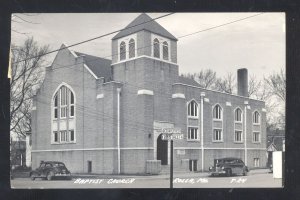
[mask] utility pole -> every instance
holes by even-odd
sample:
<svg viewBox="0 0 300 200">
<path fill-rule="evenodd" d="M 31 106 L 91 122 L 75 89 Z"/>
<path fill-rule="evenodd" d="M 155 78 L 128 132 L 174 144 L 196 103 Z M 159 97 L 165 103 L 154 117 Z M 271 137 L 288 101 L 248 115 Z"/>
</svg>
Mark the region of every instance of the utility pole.
<svg viewBox="0 0 300 200">
<path fill-rule="evenodd" d="M 170 160 L 171 158 L 170 171 L 170 188 L 173 188 L 173 140 L 170 141 L 171 145 L 171 151 L 170 154 L 171 152 L 170 158 L 171 156 Z"/>
</svg>

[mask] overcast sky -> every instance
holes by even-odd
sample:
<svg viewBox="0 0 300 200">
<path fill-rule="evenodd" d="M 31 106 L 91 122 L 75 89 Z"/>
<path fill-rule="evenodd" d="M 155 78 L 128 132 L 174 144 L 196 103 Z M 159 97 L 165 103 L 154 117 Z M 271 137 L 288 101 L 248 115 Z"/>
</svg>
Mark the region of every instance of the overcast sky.
<svg viewBox="0 0 300 200">
<path fill-rule="evenodd" d="M 249 74 L 253 74 L 260 78 L 285 67 L 285 13 L 264 13 L 264 14 L 241 21 L 186 37 L 178 40 L 178 61 L 180 73 L 197 72 L 203 69 L 210 68 L 217 72 L 217 76 L 222 76 L 229 72 L 236 73 L 237 68 L 248 68 Z M 141 13 L 122 13 L 98 14 L 28 14 L 26 15 L 16 14 L 25 20 L 34 23 L 27 23 L 16 17 L 13 17 L 14 21 L 19 21 L 12 23 L 12 29 L 21 32 L 33 37 L 40 44 L 49 44 L 52 49 L 58 49 L 63 42 L 68 45 L 104 34 L 118 30 L 126 26 Z M 184 35 L 209 28 L 257 14 L 259 13 L 177 13 L 160 19 L 156 21 L 176 37 Z M 71 49 L 77 51 L 101 57 L 107 57 L 111 55 L 111 39 L 115 34 L 73 47 Z M 12 31 L 12 44 L 21 45 L 27 36 Z M 150 17 L 154 18 L 167 13 L 147 13 Z M 52 61 L 56 53 L 47 58 Z"/>
</svg>

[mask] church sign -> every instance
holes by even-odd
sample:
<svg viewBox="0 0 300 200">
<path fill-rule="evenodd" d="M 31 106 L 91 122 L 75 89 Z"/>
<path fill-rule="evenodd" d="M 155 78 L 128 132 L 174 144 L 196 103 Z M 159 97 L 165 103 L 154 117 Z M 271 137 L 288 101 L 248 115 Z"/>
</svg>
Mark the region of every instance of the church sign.
<svg viewBox="0 0 300 200">
<path fill-rule="evenodd" d="M 181 129 L 177 128 L 164 128 L 160 130 L 157 132 L 161 132 L 162 134 L 161 139 L 164 140 L 180 140 L 184 138 L 184 136 L 181 132 Z"/>
</svg>

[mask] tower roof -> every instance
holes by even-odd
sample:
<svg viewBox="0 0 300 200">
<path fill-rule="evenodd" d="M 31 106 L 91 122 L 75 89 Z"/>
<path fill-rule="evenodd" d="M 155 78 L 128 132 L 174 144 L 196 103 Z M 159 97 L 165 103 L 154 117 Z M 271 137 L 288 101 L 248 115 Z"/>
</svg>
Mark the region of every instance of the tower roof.
<svg viewBox="0 0 300 200">
<path fill-rule="evenodd" d="M 116 39 L 135 33 L 142 30 L 146 30 L 153 33 L 166 37 L 170 39 L 178 41 L 177 40 L 177 38 L 175 37 L 159 24 L 145 13 L 143 13 L 133 20 L 130 24 L 126 26 L 124 30 L 122 30 L 116 35 L 111 39 Z"/>
</svg>

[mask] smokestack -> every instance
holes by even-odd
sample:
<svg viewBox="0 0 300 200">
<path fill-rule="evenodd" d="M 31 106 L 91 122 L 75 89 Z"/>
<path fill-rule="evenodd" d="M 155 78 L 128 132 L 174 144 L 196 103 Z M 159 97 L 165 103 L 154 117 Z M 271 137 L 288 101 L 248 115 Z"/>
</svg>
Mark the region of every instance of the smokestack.
<svg viewBox="0 0 300 200">
<path fill-rule="evenodd" d="M 242 69 L 238 69 L 237 74 L 238 83 L 237 81 L 238 89 L 237 91 L 239 96 L 249 97 L 248 88 L 248 72 L 246 68 L 240 68 Z"/>
</svg>

